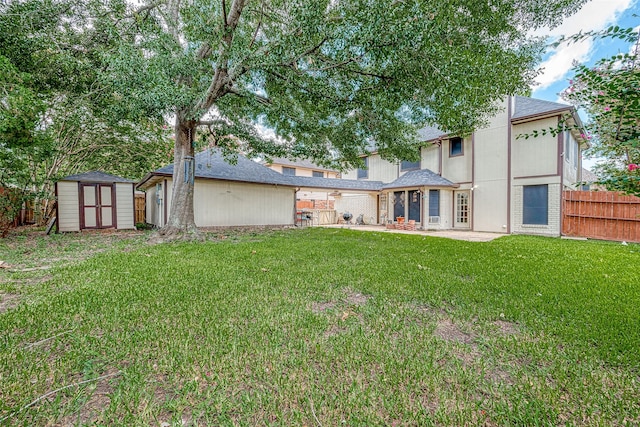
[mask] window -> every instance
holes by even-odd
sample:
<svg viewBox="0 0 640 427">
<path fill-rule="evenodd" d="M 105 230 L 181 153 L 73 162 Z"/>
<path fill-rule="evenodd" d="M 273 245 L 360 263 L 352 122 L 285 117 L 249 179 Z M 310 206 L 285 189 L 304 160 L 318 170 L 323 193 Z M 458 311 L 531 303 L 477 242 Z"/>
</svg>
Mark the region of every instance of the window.
<svg viewBox="0 0 640 427">
<path fill-rule="evenodd" d="M 401 171 L 417 170 L 420 169 L 420 161 L 409 161 L 403 160 L 401 163 Z"/>
<path fill-rule="evenodd" d="M 431 189 L 430 191 L 429 189 L 429 216 L 431 217 L 435 217 L 439 216 L 440 198 L 440 191 Z"/>
<path fill-rule="evenodd" d="M 283 175 L 294 176 L 296 175 L 296 169 L 294 168 L 288 167 L 284 167 L 283 165 L 282 169 L 282 173 Z"/>
<path fill-rule="evenodd" d="M 462 138 L 458 137 L 454 138 L 449 139 L 450 157 L 459 156 L 463 155 L 463 143 Z"/>
<path fill-rule="evenodd" d="M 523 224 L 540 225 L 548 225 L 548 185 L 532 185 L 523 187 Z"/>
<path fill-rule="evenodd" d="M 323 178 L 324 177 L 324 173 L 321 171 L 312 171 L 312 176 L 315 177 Z"/>
<path fill-rule="evenodd" d="M 368 157 L 364 157 L 363 159 L 364 163 L 364 168 L 358 168 L 357 173 L 357 178 L 360 179 L 367 179 L 368 177 Z"/>
</svg>

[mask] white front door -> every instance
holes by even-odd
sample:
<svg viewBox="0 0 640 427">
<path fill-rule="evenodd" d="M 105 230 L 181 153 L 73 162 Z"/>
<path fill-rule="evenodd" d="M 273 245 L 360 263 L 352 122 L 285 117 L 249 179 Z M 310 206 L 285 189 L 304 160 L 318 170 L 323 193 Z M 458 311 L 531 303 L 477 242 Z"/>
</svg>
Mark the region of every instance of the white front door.
<svg viewBox="0 0 640 427">
<path fill-rule="evenodd" d="M 454 191 L 454 208 L 455 212 L 454 227 L 457 228 L 464 228 L 469 229 L 470 227 L 471 210 L 470 199 L 470 191 L 463 190 L 465 191 Z"/>
</svg>

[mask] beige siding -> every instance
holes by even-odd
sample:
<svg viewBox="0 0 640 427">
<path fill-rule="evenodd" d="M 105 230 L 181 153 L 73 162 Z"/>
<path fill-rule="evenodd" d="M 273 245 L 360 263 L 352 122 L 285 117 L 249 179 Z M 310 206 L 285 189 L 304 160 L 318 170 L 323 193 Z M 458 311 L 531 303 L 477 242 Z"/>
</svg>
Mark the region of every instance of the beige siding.
<svg viewBox="0 0 640 427">
<path fill-rule="evenodd" d="M 522 137 L 518 138 L 519 135 L 529 135 L 536 130 L 540 131 L 557 127 L 557 117 L 552 117 L 546 119 L 514 125 L 512 133 L 512 176 L 515 178 L 557 174 L 558 144 L 558 137 L 550 134 L 526 139 Z"/>
<path fill-rule="evenodd" d="M 80 208 L 79 204 L 78 183 L 74 182 L 61 181 L 57 183 L 57 190 L 58 216 L 57 220 L 58 224 L 58 228 L 60 232 L 76 231 L 80 231 L 80 221 L 79 212 Z"/>
<path fill-rule="evenodd" d="M 507 232 L 508 218 L 507 214 L 508 208 L 508 131 L 510 126 L 508 115 L 504 112 L 491 119 L 489 127 L 477 131 L 475 135 L 474 175 L 473 189 L 471 193 L 472 213 L 473 220 L 472 224 L 474 231 L 501 232 Z"/>
<path fill-rule="evenodd" d="M 135 229 L 134 218 L 134 198 L 133 185 L 126 183 L 115 183 L 116 199 L 116 221 L 118 229 Z"/>
<path fill-rule="evenodd" d="M 440 161 L 439 162 L 440 151 L 440 147 L 434 144 L 429 146 L 421 148 L 421 169 L 428 169 L 435 173 L 439 173 Z"/>
<path fill-rule="evenodd" d="M 463 139 L 463 155 L 452 157 L 449 156 L 450 151 L 449 140 L 444 140 L 443 143 L 442 176 L 447 179 L 455 183 L 460 183 L 471 182 L 472 178 L 472 150 L 471 137 Z"/>
<path fill-rule="evenodd" d="M 217 226 L 272 225 L 292 225 L 294 222 L 295 188 L 268 185 L 208 180 L 196 180 L 194 192 L 194 208 L 196 225 L 200 227 Z M 171 192 L 169 191 L 169 200 Z"/>
<path fill-rule="evenodd" d="M 368 180 L 373 181 L 381 181 L 386 183 L 391 182 L 398 178 L 399 174 L 399 166 L 397 163 L 393 163 L 383 159 L 378 154 L 369 157 L 369 171 Z"/>
</svg>

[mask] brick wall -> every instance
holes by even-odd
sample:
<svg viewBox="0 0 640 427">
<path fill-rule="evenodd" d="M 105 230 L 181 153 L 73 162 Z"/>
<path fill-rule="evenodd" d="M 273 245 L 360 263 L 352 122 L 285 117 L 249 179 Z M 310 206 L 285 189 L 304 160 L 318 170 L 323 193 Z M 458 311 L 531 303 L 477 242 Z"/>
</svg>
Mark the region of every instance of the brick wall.
<svg viewBox="0 0 640 427">
<path fill-rule="evenodd" d="M 523 224 L 523 185 L 514 185 L 512 189 L 512 233 L 521 234 L 530 234 L 552 236 L 559 236 L 561 229 L 561 184 L 548 184 L 548 225 L 539 225 Z"/>
</svg>

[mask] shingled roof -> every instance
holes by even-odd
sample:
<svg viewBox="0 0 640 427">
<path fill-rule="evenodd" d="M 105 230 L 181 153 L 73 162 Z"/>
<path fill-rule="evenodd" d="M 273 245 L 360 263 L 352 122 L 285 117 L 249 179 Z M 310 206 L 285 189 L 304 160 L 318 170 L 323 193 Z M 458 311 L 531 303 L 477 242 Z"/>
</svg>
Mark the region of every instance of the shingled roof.
<svg viewBox="0 0 640 427">
<path fill-rule="evenodd" d="M 291 177 L 285 176 L 262 165 L 241 155 L 237 155 L 237 162 L 234 164 L 227 162 L 220 150 L 206 150 L 195 155 L 195 161 L 196 165 L 195 178 L 207 178 L 223 180 L 234 181 L 291 186 L 297 185 L 289 179 Z M 173 175 L 173 163 L 157 170 L 155 174 L 169 175 Z"/>
<path fill-rule="evenodd" d="M 71 175 L 61 179 L 60 181 L 77 181 L 97 183 L 134 183 L 135 181 L 123 178 L 107 173 L 100 171 L 93 171 L 79 174 Z"/>
<path fill-rule="evenodd" d="M 450 187 L 455 188 L 460 186 L 448 180 L 428 169 L 422 169 L 420 170 L 411 171 L 404 174 L 391 183 L 382 186 L 383 189 L 390 189 L 425 186 L 434 187 Z"/>
<path fill-rule="evenodd" d="M 512 120 L 516 120 L 530 117 L 534 117 L 554 113 L 558 113 L 564 111 L 570 111 L 574 108 L 570 105 L 526 97 L 520 96 L 515 96 L 515 102 L 514 111 L 512 115 Z"/>
</svg>

